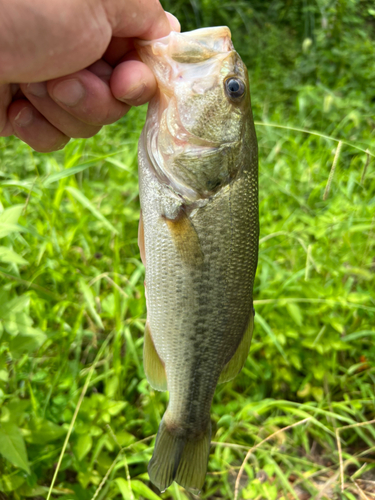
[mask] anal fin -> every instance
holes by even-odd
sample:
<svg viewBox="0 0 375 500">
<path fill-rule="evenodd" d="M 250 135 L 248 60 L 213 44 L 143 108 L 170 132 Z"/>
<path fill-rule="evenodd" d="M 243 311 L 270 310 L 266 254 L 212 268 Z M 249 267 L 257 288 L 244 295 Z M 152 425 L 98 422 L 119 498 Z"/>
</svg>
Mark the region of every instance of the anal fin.
<svg viewBox="0 0 375 500">
<path fill-rule="evenodd" d="M 148 322 L 146 322 L 144 337 L 143 357 L 145 374 L 151 386 L 155 389 L 161 391 L 167 391 L 167 382 L 165 368 L 163 363 L 158 354 L 156 350 L 152 339 L 150 330 Z"/>
<path fill-rule="evenodd" d="M 253 314 L 251 313 L 248 325 L 241 341 L 236 351 L 233 356 L 230 360 L 224 367 L 219 378 L 218 383 L 223 383 L 231 380 L 236 377 L 243 367 L 246 361 L 249 351 L 253 332 L 254 320 Z"/>
</svg>

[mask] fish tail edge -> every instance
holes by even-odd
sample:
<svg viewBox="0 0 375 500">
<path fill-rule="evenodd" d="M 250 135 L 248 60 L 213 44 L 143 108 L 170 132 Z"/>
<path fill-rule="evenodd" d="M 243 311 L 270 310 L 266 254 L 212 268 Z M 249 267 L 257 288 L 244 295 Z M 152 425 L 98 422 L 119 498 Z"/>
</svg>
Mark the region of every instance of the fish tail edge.
<svg viewBox="0 0 375 500">
<path fill-rule="evenodd" d="M 209 455 L 211 435 L 211 424 L 209 423 L 205 432 L 198 437 L 194 437 L 190 436 L 188 431 L 181 433 L 172 428 L 168 428 L 168 426 L 163 418 L 160 424 L 156 440 L 154 452 L 148 467 L 149 476 L 152 483 L 157 486 L 162 493 L 171 485 L 174 480 L 188 491 L 198 495 L 201 490 L 205 480 Z"/>
</svg>

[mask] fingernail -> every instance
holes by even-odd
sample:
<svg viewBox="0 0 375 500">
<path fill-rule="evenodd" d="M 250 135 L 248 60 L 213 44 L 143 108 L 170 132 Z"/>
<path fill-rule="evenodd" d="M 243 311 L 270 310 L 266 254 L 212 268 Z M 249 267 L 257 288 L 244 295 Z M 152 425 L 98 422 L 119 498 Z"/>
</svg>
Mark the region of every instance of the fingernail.
<svg viewBox="0 0 375 500">
<path fill-rule="evenodd" d="M 70 79 L 57 83 L 54 87 L 52 93 L 54 98 L 59 101 L 63 104 L 70 107 L 77 105 L 80 100 L 84 97 L 85 93 L 84 87 L 82 85 L 78 80 L 74 79 Z"/>
<path fill-rule="evenodd" d="M 168 18 L 172 31 L 180 32 L 181 31 L 181 27 L 180 23 L 176 17 L 172 14 L 168 12 L 165 12 Z"/>
<path fill-rule="evenodd" d="M 141 97 L 144 92 L 145 88 L 145 84 L 141 84 L 136 87 L 132 88 L 127 94 L 123 96 L 120 100 L 125 101 L 135 101 Z"/>
<path fill-rule="evenodd" d="M 43 97 L 47 94 L 47 90 L 46 83 L 44 82 L 38 82 L 34 83 L 31 83 L 27 84 L 27 92 L 37 97 Z"/>
<path fill-rule="evenodd" d="M 31 108 L 27 106 L 28 107 L 25 107 L 19 112 L 15 118 L 15 122 L 17 126 L 24 127 L 28 126 L 32 121 L 33 119 L 33 112 Z"/>
</svg>

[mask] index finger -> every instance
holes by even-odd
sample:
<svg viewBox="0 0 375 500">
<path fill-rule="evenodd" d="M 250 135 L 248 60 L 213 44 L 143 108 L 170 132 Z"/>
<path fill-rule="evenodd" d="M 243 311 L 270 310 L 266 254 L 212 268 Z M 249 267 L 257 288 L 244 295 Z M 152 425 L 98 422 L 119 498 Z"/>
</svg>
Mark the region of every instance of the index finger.
<svg viewBox="0 0 375 500">
<path fill-rule="evenodd" d="M 139 38 L 150 40 L 159 38 L 169 35 L 171 28 L 168 18 L 159 1 L 160 0 L 124 0 L 110 1 L 106 0 L 105 5 L 107 17 L 112 26 L 112 32 L 114 37 Z"/>
</svg>

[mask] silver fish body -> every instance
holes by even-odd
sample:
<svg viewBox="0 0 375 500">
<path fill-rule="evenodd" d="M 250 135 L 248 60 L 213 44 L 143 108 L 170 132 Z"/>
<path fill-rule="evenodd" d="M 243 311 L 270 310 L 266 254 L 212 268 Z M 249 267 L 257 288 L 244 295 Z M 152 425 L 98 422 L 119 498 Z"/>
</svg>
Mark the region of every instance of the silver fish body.
<svg viewBox="0 0 375 500">
<path fill-rule="evenodd" d="M 210 407 L 217 383 L 232 379 L 241 369 L 249 351 L 253 325 L 253 300 L 252 293 L 258 254 L 258 167 L 257 144 L 251 109 L 247 71 L 231 42 L 229 28 L 222 27 L 204 29 L 182 34 L 174 33 L 158 41 L 140 43 L 137 49 L 142 59 L 153 70 L 159 85 L 159 92 L 150 103 L 146 123 L 139 142 L 139 182 L 142 213 L 139 234 L 141 254 L 146 267 L 147 313 L 144 352 L 145 372 L 152 386 L 159 390 L 169 390 L 169 404 L 160 426 L 149 470 L 151 480 L 163 491 L 175 480 L 190 491 L 201 491 L 206 474 L 211 432 Z"/>
</svg>

